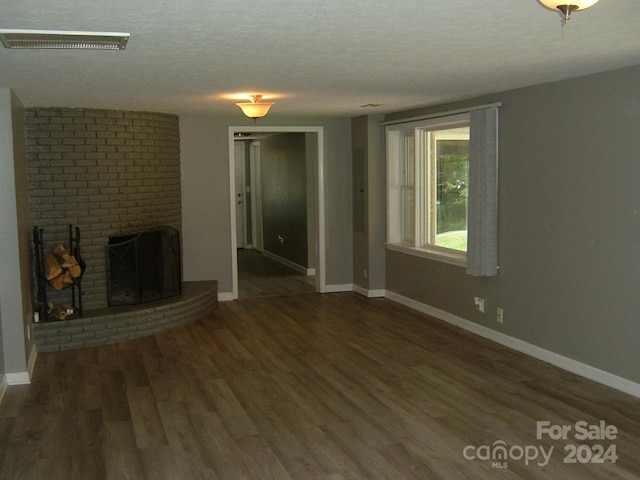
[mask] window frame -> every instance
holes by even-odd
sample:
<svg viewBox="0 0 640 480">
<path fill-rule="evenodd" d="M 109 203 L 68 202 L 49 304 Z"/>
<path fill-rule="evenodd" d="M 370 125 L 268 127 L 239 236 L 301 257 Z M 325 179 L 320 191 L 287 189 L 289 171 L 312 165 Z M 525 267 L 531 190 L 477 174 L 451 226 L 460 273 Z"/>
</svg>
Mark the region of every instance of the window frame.
<svg viewBox="0 0 640 480">
<path fill-rule="evenodd" d="M 435 162 L 429 161 L 426 141 L 430 131 L 444 130 L 466 126 L 471 129 L 470 113 L 466 111 L 461 113 L 440 116 L 401 123 L 387 125 L 385 135 L 386 140 L 387 196 L 387 232 L 386 245 L 387 249 L 451 264 L 463 267 L 467 266 L 467 252 L 448 248 L 429 243 L 431 220 L 435 206 L 433 200 L 437 195 L 430 180 L 435 173 Z M 402 143 L 412 135 L 414 139 L 414 230 L 413 241 L 405 241 L 401 224 L 406 213 L 402 209 L 402 198 L 397 198 L 402 187 L 399 181 L 403 168 L 402 163 L 407 162 L 403 155 L 404 147 Z"/>
</svg>

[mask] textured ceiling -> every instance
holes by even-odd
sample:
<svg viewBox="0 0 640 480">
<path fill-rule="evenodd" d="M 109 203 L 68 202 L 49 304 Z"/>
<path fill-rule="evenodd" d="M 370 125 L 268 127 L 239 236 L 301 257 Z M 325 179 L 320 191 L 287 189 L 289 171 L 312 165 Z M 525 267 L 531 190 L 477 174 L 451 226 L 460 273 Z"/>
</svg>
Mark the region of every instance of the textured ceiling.
<svg viewBox="0 0 640 480">
<path fill-rule="evenodd" d="M 533 0 L 313 0 L 112 0 L 105 2 L 78 0 L 0 0 L 0 28 L 24 28 L 131 32 L 131 38 L 125 51 L 17 50 L 0 49 L 0 87 L 11 88 L 26 106 L 91 107 L 158 111 L 192 115 L 240 114 L 238 109 L 226 95 L 243 92 L 272 94 L 277 97 L 271 115 L 307 115 L 348 116 L 401 110 L 640 64 L 640 0 L 602 0 L 590 9 L 575 13 L 563 35 L 559 16 Z M 368 103 L 383 104 L 379 107 L 361 108 Z"/>
</svg>

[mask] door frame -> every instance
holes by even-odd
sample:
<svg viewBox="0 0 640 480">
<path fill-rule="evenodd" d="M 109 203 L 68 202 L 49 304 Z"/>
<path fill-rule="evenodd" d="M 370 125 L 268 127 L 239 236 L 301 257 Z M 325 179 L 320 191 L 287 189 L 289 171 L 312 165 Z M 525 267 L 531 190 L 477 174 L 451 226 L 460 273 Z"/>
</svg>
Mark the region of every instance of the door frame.
<svg viewBox="0 0 640 480">
<path fill-rule="evenodd" d="M 317 137 L 317 158 L 316 165 L 317 183 L 314 187 L 316 191 L 317 235 L 315 244 L 316 291 L 320 293 L 326 293 L 326 270 L 325 237 L 324 161 L 324 127 L 318 126 L 228 126 L 228 135 L 229 167 L 230 191 L 230 226 L 231 238 L 230 253 L 232 261 L 232 299 L 238 299 L 238 271 L 236 225 L 235 192 L 235 163 L 234 150 L 235 134 L 248 131 L 259 133 L 314 133 Z"/>
</svg>

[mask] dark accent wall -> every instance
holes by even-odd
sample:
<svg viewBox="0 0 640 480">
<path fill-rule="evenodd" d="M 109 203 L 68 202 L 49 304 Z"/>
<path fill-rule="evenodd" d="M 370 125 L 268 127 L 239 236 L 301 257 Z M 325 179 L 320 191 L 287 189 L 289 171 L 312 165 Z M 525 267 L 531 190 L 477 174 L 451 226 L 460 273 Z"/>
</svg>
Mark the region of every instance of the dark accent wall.
<svg viewBox="0 0 640 480">
<path fill-rule="evenodd" d="M 261 143 L 260 151 L 261 161 L 262 191 L 263 248 L 300 266 L 308 267 L 307 220 L 307 186 L 305 133 L 288 133 L 265 138 Z"/>
<path fill-rule="evenodd" d="M 134 233 L 159 225 L 166 225 L 181 230 L 180 136 L 177 116 L 157 113 L 70 108 L 31 108 L 26 110 L 27 153 L 29 168 L 29 188 L 32 225 L 45 229 L 45 242 L 65 241 L 67 224 L 80 226 L 82 237 L 82 251 L 87 267 L 83 278 L 84 306 L 89 309 L 107 306 L 105 246 L 109 237 Z"/>
</svg>

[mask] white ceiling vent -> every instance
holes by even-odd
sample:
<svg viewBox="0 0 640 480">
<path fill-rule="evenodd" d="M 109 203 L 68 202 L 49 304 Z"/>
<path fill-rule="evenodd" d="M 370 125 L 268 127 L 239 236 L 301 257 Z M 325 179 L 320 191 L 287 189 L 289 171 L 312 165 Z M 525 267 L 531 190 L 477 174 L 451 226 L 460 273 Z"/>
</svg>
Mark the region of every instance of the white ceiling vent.
<svg viewBox="0 0 640 480">
<path fill-rule="evenodd" d="M 122 50 L 126 48 L 130 33 L 110 32 L 57 31 L 51 30 L 0 29 L 0 40 L 5 48 L 16 49 L 82 49 L 105 50 Z"/>
</svg>

